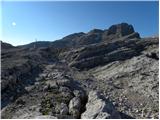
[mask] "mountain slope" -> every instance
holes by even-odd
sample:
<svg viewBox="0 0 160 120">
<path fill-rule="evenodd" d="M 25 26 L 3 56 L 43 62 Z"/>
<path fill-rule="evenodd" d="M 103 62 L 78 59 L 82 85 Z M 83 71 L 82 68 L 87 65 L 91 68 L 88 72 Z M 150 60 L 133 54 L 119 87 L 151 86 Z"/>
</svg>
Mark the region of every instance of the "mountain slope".
<svg viewBox="0 0 160 120">
<path fill-rule="evenodd" d="M 158 103 L 159 103 L 158 96 L 158 85 L 159 83 L 158 79 L 159 49 L 158 51 L 159 44 L 158 37 L 140 38 L 139 34 L 135 32 L 133 26 L 126 23 L 122 23 L 111 26 L 109 29 L 104 30 L 94 29 L 87 33 L 78 33 L 72 34 L 54 42 L 48 42 L 32 43 L 28 45 L 20 46 L 7 49 L 2 49 L 2 72 L 1 79 L 2 89 L 1 87 L 2 95 L 1 99 L 2 103 L 2 118 L 79 118 L 87 118 L 91 119 L 96 118 L 98 119 L 103 118 L 158 118 L 158 110 L 159 112 Z"/>
</svg>

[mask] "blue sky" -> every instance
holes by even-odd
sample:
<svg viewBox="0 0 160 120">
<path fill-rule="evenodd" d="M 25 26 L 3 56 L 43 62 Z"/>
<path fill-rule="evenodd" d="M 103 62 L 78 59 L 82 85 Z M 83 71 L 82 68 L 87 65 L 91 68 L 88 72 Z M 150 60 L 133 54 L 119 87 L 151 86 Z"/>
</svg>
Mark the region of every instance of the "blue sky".
<svg viewBox="0 0 160 120">
<path fill-rule="evenodd" d="M 14 45 L 20 45 L 29 43 L 35 41 L 35 37 L 40 41 L 51 41 L 59 39 L 67 35 L 77 32 L 87 32 L 94 28 L 106 29 L 113 24 L 121 23 L 122 22 L 126 22 L 133 25 L 136 31 L 140 33 L 142 37 L 147 36 L 158 35 L 158 2 L 153 1 L 151 2 L 147 1 L 147 2 L 141 1 L 143 2 L 135 2 L 137 1 L 131 2 L 127 1 L 123 2 L 93 2 L 84 2 L 79 2 L 2 2 L 1 7 L 2 9 L 0 19 L 2 19 L 2 28 L 0 32 L 3 35 L 0 35 L 0 40 L 10 43 Z"/>
</svg>

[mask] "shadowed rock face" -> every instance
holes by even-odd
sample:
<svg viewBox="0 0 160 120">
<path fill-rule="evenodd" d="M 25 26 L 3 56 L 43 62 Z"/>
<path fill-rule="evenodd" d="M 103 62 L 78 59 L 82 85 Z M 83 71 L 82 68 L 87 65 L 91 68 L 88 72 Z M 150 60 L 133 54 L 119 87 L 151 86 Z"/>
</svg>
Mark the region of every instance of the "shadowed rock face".
<svg viewBox="0 0 160 120">
<path fill-rule="evenodd" d="M 108 30 L 108 35 L 117 34 L 121 37 L 127 35 L 132 34 L 134 31 L 135 33 L 134 29 L 132 25 L 128 25 L 127 23 L 120 23 L 122 24 L 112 25 Z"/>
<path fill-rule="evenodd" d="M 116 38 L 120 38 L 126 36 L 130 36 L 130 38 L 140 38 L 140 37 L 139 33 L 135 32 L 133 26 L 126 23 L 122 23 L 120 24 L 113 25 L 107 30 L 105 30 L 105 31 L 102 38 L 104 39 L 102 40 L 108 42 L 118 39 Z"/>
<path fill-rule="evenodd" d="M 2 66 L 1 67 L 1 89 L 2 93 L 1 97 L 2 107 L 1 105 L 2 113 L 2 118 L 59 118 L 64 119 L 81 118 L 128 118 L 158 118 L 159 107 L 158 109 L 159 98 L 158 87 L 159 82 L 158 80 L 159 48 L 158 50 L 159 44 L 158 37 L 140 38 L 139 34 L 135 32 L 133 26 L 126 23 L 121 23 L 119 24 L 113 25 L 106 30 L 94 29 L 86 33 L 82 33 L 82 32 L 69 35 L 59 40 L 52 42 L 37 42 L 22 46 L 15 47 L 6 43 L 1 43 L 2 50 L 1 59 Z"/>
</svg>

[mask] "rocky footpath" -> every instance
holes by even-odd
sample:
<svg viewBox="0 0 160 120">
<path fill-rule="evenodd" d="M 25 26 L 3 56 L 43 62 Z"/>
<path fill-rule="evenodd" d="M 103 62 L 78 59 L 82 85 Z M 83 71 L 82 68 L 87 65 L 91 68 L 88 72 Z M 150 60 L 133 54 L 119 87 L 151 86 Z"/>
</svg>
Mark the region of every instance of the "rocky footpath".
<svg viewBox="0 0 160 120">
<path fill-rule="evenodd" d="M 27 45 L 15 47 L 6 43 L 2 43 L 2 61 L 1 90 L 2 94 L 1 99 L 2 104 L 1 109 L 1 117 L 7 119 L 9 118 L 14 119 L 61 119 L 118 119 L 131 119 L 135 118 L 139 119 L 150 118 L 159 118 L 159 86 L 158 70 L 159 62 L 159 38 L 155 37 L 141 38 L 139 34 L 135 32 L 133 26 L 126 23 L 120 23 L 112 26 L 105 30 L 94 29 L 86 33 L 78 33 L 72 34 L 54 42 L 40 42 L 36 47 L 36 43 L 32 43 Z"/>
</svg>

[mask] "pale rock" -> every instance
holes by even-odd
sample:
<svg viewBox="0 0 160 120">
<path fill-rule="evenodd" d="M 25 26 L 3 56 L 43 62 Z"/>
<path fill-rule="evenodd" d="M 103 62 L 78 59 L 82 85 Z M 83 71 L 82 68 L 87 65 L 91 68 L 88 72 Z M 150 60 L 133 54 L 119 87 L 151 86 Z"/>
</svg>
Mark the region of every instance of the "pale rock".
<svg viewBox="0 0 160 120">
<path fill-rule="evenodd" d="M 106 118 L 111 119 L 119 119 L 121 118 L 119 114 L 116 110 L 113 105 L 110 101 L 105 99 L 99 92 L 95 91 L 90 91 L 88 97 L 88 103 L 86 105 L 86 110 L 81 116 L 82 119 L 104 119 L 102 118 L 108 119 Z"/>
</svg>

